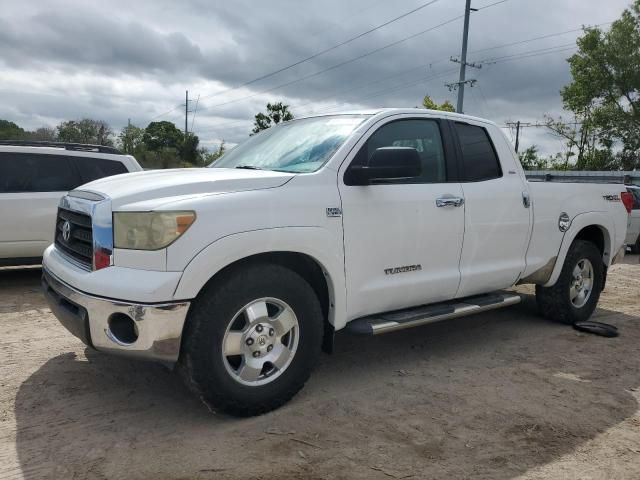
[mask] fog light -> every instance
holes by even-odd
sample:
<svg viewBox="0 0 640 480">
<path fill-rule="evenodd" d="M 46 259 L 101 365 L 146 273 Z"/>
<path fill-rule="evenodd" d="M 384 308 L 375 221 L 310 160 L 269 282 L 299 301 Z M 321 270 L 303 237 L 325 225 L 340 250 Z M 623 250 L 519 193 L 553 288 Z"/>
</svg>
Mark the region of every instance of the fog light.
<svg viewBox="0 0 640 480">
<path fill-rule="evenodd" d="M 138 330 L 134 320 L 124 313 L 113 313 L 108 320 L 109 331 L 111 335 L 118 343 L 125 344 L 133 344 L 138 338 Z"/>
</svg>

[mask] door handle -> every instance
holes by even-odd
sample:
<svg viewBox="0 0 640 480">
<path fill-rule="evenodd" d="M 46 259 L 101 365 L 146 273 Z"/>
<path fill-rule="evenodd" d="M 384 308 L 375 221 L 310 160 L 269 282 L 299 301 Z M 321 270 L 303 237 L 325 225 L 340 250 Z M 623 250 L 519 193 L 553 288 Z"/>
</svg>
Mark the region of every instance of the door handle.
<svg viewBox="0 0 640 480">
<path fill-rule="evenodd" d="M 449 196 L 445 196 L 436 199 L 436 207 L 459 207 L 464 205 L 464 199 L 460 197 Z"/>
</svg>

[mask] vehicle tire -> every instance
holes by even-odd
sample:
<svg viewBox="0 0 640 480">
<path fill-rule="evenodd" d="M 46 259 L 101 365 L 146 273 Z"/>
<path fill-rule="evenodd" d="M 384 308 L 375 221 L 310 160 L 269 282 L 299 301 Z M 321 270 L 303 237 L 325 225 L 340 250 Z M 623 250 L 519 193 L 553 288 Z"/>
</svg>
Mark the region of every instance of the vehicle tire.
<svg viewBox="0 0 640 480">
<path fill-rule="evenodd" d="M 589 319 L 597 305 L 604 281 L 604 265 L 598 248 L 591 242 L 580 240 L 575 240 L 569 249 L 559 277 L 556 283 L 551 287 L 536 286 L 536 298 L 539 309 L 546 318 L 572 325 L 576 322 Z"/>
<path fill-rule="evenodd" d="M 632 254 L 639 254 L 640 252 L 640 234 L 636 240 L 635 244 L 629 246 Z"/>
<path fill-rule="evenodd" d="M 239 416 L 250 416 L 262 414 L 283 405 L 301 389 L 308 378 L 319 356 L 323 332 L 323 317 L 320 303 L 311 286 L 297 273 L 276 264 L 262 263 L 231 269 L 205 286 L 192 305 L 187 319 L 179 369 L 188 386 L 197 392 L 203 401 L 213 409 Z"/>
</svg>

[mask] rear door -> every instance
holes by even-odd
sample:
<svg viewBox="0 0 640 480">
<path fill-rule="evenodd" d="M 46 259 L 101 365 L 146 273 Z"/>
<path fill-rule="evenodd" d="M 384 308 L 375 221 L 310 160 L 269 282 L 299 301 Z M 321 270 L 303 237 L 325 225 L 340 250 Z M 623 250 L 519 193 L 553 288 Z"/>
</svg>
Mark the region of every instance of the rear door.
<svg viewBox="0 0 640 480">
<path fill-rule="evenodd" d="M 526 252 L 530 234 L 531 210 L 523 199 L 527 196 L 528 188 L 510 146 L 500 133 L 491 137 L 487 128 L 498 128 L 485 124 L 464 121 L 451 123 L 458 141 L 458 154 L 461 161 L 461 184 L 465 200 L 465 225 L 464 244 L 460 263 L 461 281 L 456 297 L 463 297 L 508 287 L 514 284 L 525 268 Z"/>
<path fill-rule="evenodd" d="M 3 227 L 0 231 L 0 258 L 29 258 L 40 257 L 46 248 L 53 240 L 57 207 L 60 199 L 65 193 L 80 183 L 80 178 L 72 163 L 66 156 L 18 152 L 0 152 L 0 221 Z"/>
</svg>

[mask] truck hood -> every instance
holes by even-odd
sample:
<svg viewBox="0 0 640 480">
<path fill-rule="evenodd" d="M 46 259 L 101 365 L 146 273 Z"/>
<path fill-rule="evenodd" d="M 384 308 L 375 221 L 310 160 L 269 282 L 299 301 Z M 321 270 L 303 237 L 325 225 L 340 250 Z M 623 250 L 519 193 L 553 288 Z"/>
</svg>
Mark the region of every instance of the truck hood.
<svg viewBox="0 0 640 480">
<path fill-rule="evenodd" d="M 283 185 L 295 175 L 291 173 L 257 170 L 214 168 L 193 168 L 189 169 L 173 169 L 138 172 L 118 175 L 97 180 L 81 186 L 77 190 L 97 193 L 111 198 L 113 208 L 117 208 L 123 205 L 142 202 L 148 206 L 152 204 L 157 206 L 179 198 L 219 193 L 227 193 L 278 187 Z"/>
</svg>

